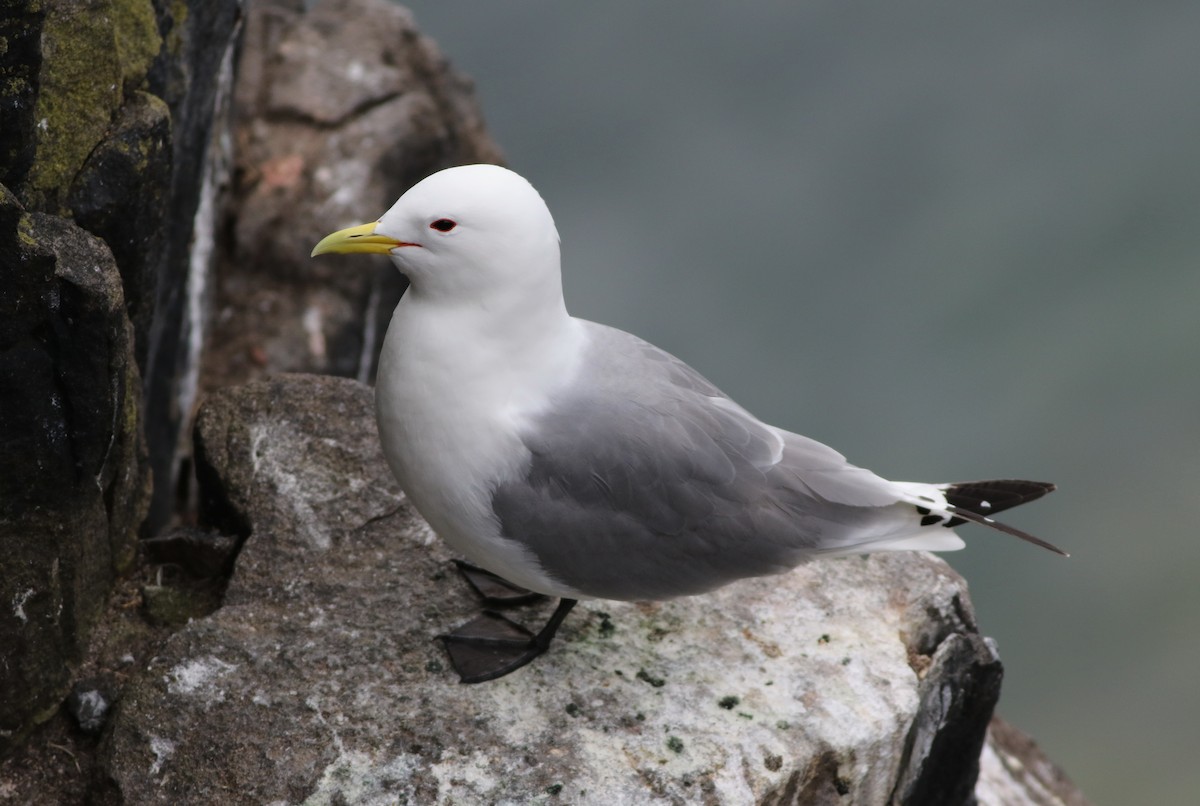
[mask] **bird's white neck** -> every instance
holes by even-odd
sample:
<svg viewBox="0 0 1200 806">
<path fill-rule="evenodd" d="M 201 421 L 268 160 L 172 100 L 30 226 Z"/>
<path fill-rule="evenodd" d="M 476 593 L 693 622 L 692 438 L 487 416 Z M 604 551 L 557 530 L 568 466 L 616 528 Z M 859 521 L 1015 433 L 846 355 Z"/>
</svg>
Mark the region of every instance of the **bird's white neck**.
<svg viewBox="0 0 1200 806">
<path fill-rule="evenodd" d="M 585 336 L 580 323 L 569 315 L 562 298 L 561 285 L 555 272 L 555 282 L 544 281 L 524 288 L 509 288 L 500 293 L 470 296 L 421 293 L 415 285 L 407 291 L 394 313 L 387 340 L 392 357 L 385 359 L 391 382 L 441 387 L 449 398 L 465 401 L 473 398 L 490 406 L 500 403 L 511 411 L 540 408 L 542 401 L 526 399 L 530 390 L 547 390 L 573 375 Z"/>
</svg>

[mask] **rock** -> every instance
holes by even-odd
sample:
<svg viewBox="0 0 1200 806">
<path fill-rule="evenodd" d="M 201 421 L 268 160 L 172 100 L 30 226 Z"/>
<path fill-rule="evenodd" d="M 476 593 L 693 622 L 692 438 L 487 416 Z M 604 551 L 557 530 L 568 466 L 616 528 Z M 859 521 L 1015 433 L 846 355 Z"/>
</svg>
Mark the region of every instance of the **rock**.
<svg viewBox="0 0 1200 806">
<path fill-rule="evenodd" d="M 220 392 L 207 400 L 198 417 L 196 453 L 205 518 L 212 527 L 246 536 L 222 609 L 174 634 L 127 690 L 103 749 L 105 775 L 127 803 L 201 803 L 237 795 L 241 802 L 368 802 L 387 798 L 413 802 L 585 802 L 964 803 L 974 788 L 981 746 L 998 690 L 999 665 L 991 646 L 977 631 L 963 582 L 944 562 L 923 553 L 814 562 L 783 576 L 744 581 L 709 595 L 663 603 L 584 602 L 567 621 L 550 653 L 505 679 L 469 687 L 458 684 L 433 636 L 474 616 L 479 609 L 443 547 L 404 501 L 379 453 L 369 388 L 348 380 L 286 375 Z M 546 602 L 514 610 L 514 618 L 534 626 L 550 613 Z"/>
<path fill-rule="evenodd" d="M 202 329 L 203 269 L 210 260 L 213 225 L 206 236 L 197 222 L 216 218 L 213 161 L 208 156 L 223 64 L 228 97 L 238 3 L 49 0 L 0 6 L 0 105 L 5 111 L 0 133 L 0 255 L 3 289 L 0 295 L 0 439 L 6 450 L 0 474 L 0 546 L 6 563 L 0 586 L 6 606 L 0 616 L 0 751 L 5 749 L 59 702 L 116 573 L 128 570 L 134 557 L 134 539 L 147 514 L 151 460 L 156 470 L 159 523 L 170 510 L 180 424 L 190 415 Z"/>
<path fill-rule="evenodd" d="M 152 625 L 178 628 L 197 618 L 210 614 L 220 606 L 220 588 L 189 585 L 168 585 L 152 584 L 141 587 L 143 614 L 147 622 Z"/>
<path fill-rule="evenodd" d="M 23 210 L 13 195 L 0 186 L 0 413 L 0 436 L 5 448 L 0 469 L 0 651 L 0 751 L 5 750 L 56 709 L 70 685 L 71 667 L 79 661 L 116 575 L 130 567 L 150 490 L 139 413 L 140 381 L 132 350 L 132 329 L 125 309 L 120 275 L 106 245 L 65 218 Z"/>
<path fill-rule="evenodd" d="M 143 556 L 147 563 L 145 570 L 153 581 L 140 587 L 143 615 L 150 625 L 178 628 L 193 619 L 209 615 L 221 606 L 227 581 L 232 572 L 240 540 L 235 536 L 193 527 L 178 527 L 158 536 L 142 541 Z"/>
<path fill-rule="evenodd" d="M 153 526 L 160 526 L 169 514 L 177 475 L 179 436 L 191 414 L 207 310 L 207 284 L 228 160 L 228 114 L 231 103 L 233 56 L 240 15 L 240 2 L 155 2 L 151 0 L 48 0 L 44 3 L 6 4 L 0 10 L 4 57 L 0 70 L 0 104 L 5 116 L 0 132 L 0 177 L 27 209 L 70 217 L 109 244 L 124 282 L 126 304 L 134 326 L 137 363 L 145 381 L 147 432 L 157 484 L 152 511 Z"/>
<path fill-rule="evenodd" d="M 979 761 L 989 720 L 1000 693 L 1002 668 L 993 644 L 968 627 L 968 623 L 959 622 L 954 633 L 943 633 L 935 642 L 919 644 L 917 650 L 930 659 L 919 689 L 920 707 L 908 735 L 901 762 L 902 772 L 893 797 L 899 803 L 967 803 L 979 774 Z M 955 624 L 954 620 L 933 619 L 932 624 Z"/>
<path fill-rule="evenodd" d="M 145 367 L 155 300 L 154 295 L 165 237 L 165 220 L 168 209 L 172 160 L 170 111 L 161 98 L 136 90 L 115 113 L 114 120 L 105 137 L 96 145 L 72 181 L 69 198 L 70 208 L 77 223 L 102 239 L 108 244 L 121 271 L 128 312 L 134 327 L 136 355 L 140 367 Z"/>
<path fill-rule="evenodd" d="M 187 576 L 202 579 L 227 578 L 232 572 L 239 540 L 232 536 L 196 528 L 180 527 L 155 537 L 143 540 L 142 547 L 149 562 L 153 564 L 177 566 Z"/>
<path fill-rule="evenodd" d="M 997 716 L 992 720 L 980 762 L 981 770 L 976 792 L 977 806 L 1089 806 L 1089 802 L 1062 770 L 1049 760 L 1029 737 Z"/>
<path fill-rule="evenodd" d="M 499 161 L 499 151 L 488 138 L 469 82 L 451 69 L 432 41 L 418 32 L 408 11 L 387 0 L 324 0 L 306 13 L 298 0 L 264 0 L 249 7 L 237 86 L 237 157 L 232 249 L 221 259 L 218 316 L 222 336 L 206 362 L 206 390 L 241 382 L 270 371 L 308 371 L 369 379 L 390 313 L 404 288 L 403 281 L 385 260 L 372 269 L 344 260 L 312 261 L 308 255 L 315 242 L 333 229 L 379 216 L 408 187 L 431 172 L 459 163 Z"/>
<path fill-rule="evenodd" d="M 107 719 L 110 708 L 109 698 L 101 691 L 94 681 L 82 681 L 74 686 L 67 701 L 67 708 L 81 730 L 90 734 L 99 734 Z"/>
<path fill-rule="evenodd" d="M 51 0 L 37 4 L 6 4 L 2 12 L 4 29 L 17 31 L 18 48 L 12 69 L 18 81 L 4 83 L 6 118 L 3 153 L 8 157 L 0 180 L 9 186 L 27 208 L 58 214 L 67 213 L 66 200 L 72 180 L 95 147 L 104 137 L 114 112 L 121 106 L 125 74 L 144 72 L 149 65 L 138 53 L 125 54 L 113 46 L 116 28 L 131 19 L 136 13 L 116 15 L 105 13 L 110 5 L 102 0 Z M 7 116 L 10 103 L 15 108 L 11 126 Z M 131 11 L 143 5 L 136 0 L 127 5 Z M 151 9 L 149 1 L 144 0 L 144 8 Z"/>
<path fill-rule="evenodd" d="M 146 429 L 156 484 L 145 532 L 154 533 L 166 524 L 174 508 L 179 477 L 190 445 L 189 433 L 198 385 L 202 349 L 212 317 L 214 268 L 232 159 L 231 119 L 235 56 L 242 25 L 242 1 L 207 2 L 200 0 L 153 3 L 164 40 L 147 76 L 146 89 L 167 104 L 172 121 L 170 184 L 163 221 L 162 250 L 156 261 L 152 288 L 153 310 L 144 361 Z"/>
<path fill-rule="evenodd" d="M 140 615 L 137 584 L 132 578 L 119 579 L 104 612 L 92 631 L 86 655 L 78 667 L 72 692 L 81 695 L 77 706 L 75 696 L 69 696 L 63 706 L 34 732 L 30 739 L 0 756 L 0 803 L 37 805 L 112 804 L 117 802 L 105 795 L 107 788 L 103 779 L 94 775 L 96 750 L 100 743 L 100 734 L 85 732 L 78 719 L 87 715 L 82 706 L 91 697 L 81 697 L 88 692 L 98 692 L 110 705 L 100 730 L 103 734 L 127 680 L 141 670 L 168 633 L 168 629 L 150 627 Z"/>
</svg>

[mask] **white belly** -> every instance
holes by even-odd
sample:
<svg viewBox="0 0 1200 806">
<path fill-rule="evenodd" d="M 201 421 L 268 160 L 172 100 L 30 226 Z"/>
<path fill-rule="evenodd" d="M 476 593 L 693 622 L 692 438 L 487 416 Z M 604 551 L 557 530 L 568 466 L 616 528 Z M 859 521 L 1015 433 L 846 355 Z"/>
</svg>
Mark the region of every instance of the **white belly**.
<svg viewBox="0 0 1200 806">
<path fill-rule="evenodd" d="M 456 351 L 444 334 L 455 330 L 438 326 L 443 335 L 423 328 L 425 318 L 401 303 L 388 330 L 381 355 L 376 391 L 377 418 L 384 454 L 392 471 L 415 507 L 444 541 L 468 559 L 514 583 L 550 595 L 576 598 L 576 593 L 545 575 L 521 543 L 502 536 L 490 501 L 497 482 L 525 475 L 530 455 L 518 435 L 523 414 L 537 403 L 528 398 L 529 385 L 516 378 L 496 376 L 495 367 L 504 365 L 474 351 Z M 469 352 L 473 363 L 465 365 L 463 352 Z"/>
</svg>

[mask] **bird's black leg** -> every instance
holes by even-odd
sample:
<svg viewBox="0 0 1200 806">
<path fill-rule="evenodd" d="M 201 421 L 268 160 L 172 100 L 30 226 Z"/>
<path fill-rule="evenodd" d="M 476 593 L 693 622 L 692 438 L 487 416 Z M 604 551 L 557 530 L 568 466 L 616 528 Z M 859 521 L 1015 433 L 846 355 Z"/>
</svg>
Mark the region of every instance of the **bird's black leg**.
<svg viewBox="0 0 1200 806">
<path fill-rule="evenodd" d="M 564 619 L 575 605 L 578 600 L 563 598 L 545 626 L 536 634 L 497 613 L 488 611 L 450 633 L 437 636 L 441 640 L 462 683 L 479 683 L 499 678 L 527 664 L 546 651 Z"/>
<path fill-rule="evenodd" d="M 459 572 L 486 603 L 496 606 L 510 606 L 523 604 L 543 599 L 542 595 L 520 587 L 487 570 L 461 560 L 455 559 L 455 563 Z"/>
</svg>

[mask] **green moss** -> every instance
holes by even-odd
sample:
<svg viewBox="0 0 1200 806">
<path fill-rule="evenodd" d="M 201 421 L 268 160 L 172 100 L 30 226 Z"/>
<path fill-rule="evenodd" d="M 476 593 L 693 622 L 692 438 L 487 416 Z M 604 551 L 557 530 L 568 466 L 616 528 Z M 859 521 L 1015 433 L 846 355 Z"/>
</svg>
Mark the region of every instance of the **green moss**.
<svg viewBox="0 0 1200 806">
<path fill-rule="evenodd" d="M 33 224 L 29 214 L 22 214 L 18 220 L 17 233 L 17 237 L 20 244 L 27 249 L 32 250 L 39 248 L 39 242 L 33 235 Z"/>
<path fill-rule="evenodd" d="M 110 528 L 117 529 L 112 537 L 113 565 L 116 574 L 125 574 L 134 567 L 137 556 L 137 535 L 148 510 L 151 494 L 151 478 L 146 467 L 145 446 L 140 444 L 141 384 L 135 361 L 131 353 L 126 356 L 127 363 L 123 380 L 124 385 L 121 438 L 129 446 L 128 455 L 118 460 L 129 464 L 128 481 L 113 481 L 123 499 L 123 506 L 110 508 Z M 116 518 L 125 522 L 114 522 Z"/>
<path fill-rule="evenodd" d="M 722 698 L 718 701 L 719 707 L 727 710 L 731 710 L 741 702 L 737 696 L 730 695 Z"/>
<path fill-rule="evenodd" d="M 603 612 L 597 612 L 596 614 L 601 620 L 599 627 L 599 634 L 601 638 L 609 638 L 615 633 L 616 629 L 611 620 L 611 616 L 607 613 Z"/>
<path fill-rule="evenodd" d="M 181 586 L 157 585 L 146 585 L 142 587 L 143 613 L 149 623 L 155 626 L 180 627 L 188 623 L 190 619 L 202 617 L 211 613 L 219 606 L 219 595 L 215 588 L 196 585 Z"/>
<path fill-rule="evenodd" d="M 636 675 L 636 678 L 651 685 L 653 687 L 659 688 L 665 685 L 665 679 L 660 677 L 654 676 L 649 673 L 643 668 L 638 671 Z"/>
<path fill-rule="evenodd" d="M 124 86 L 131 91 L 141 85 L 153 61 L 161 49 L 163 44 L 153 6 L 150 0 L 113 0 L 112 10 L 115 44 Z"/>
<path fill-rule="evenodd" d="M 31 206 L 54 212 L 62 212 L 62 200 L 72 180 L 91 151 L 104 135 L 113 112 L 121 102 L 121 71 L 113 40 L 112 23 L 108 15 L 88 7 L 58 8 L 50 9 L 45 19 L 42 38 L 43 58 L 35 116 L 36 155 L 30 171 L 25 201 Z"/>
<path fill-rule="evenodd" d="M 668 749 L 678 754 L 683 752 L 684 744 L 682 740 L 674 736 L 669 736 L 666 743 Z"/>
<path fill-rule="evenodd" d="M 188 7 L 185 0 L 175 0 L 170 7 L 171 24 L 166 35 L 166 46 L 169 54 L 173 56 L 180 56 L 183 46 L 183 33 L 185 24 L 188 17 Z"/>
</svg>

